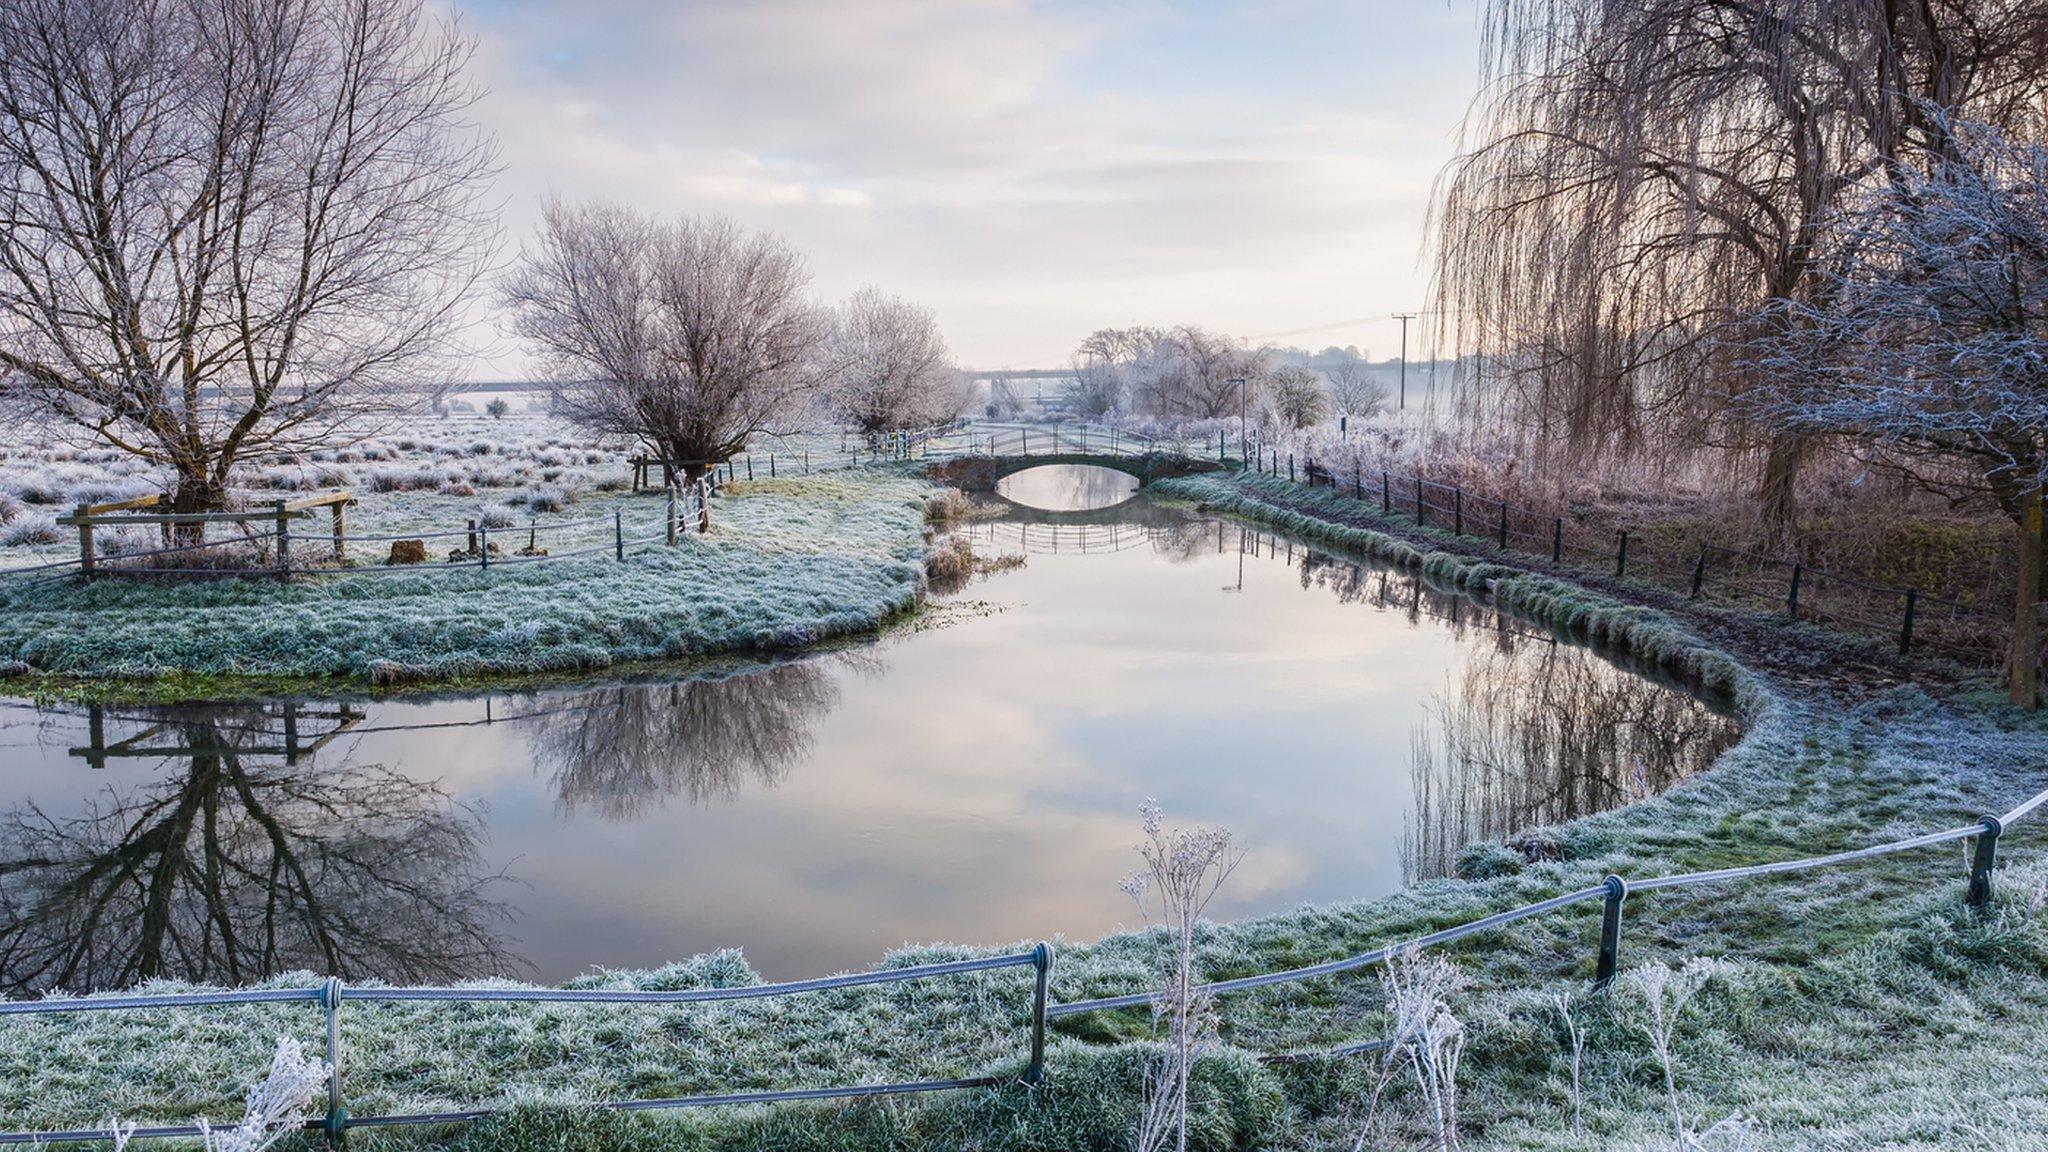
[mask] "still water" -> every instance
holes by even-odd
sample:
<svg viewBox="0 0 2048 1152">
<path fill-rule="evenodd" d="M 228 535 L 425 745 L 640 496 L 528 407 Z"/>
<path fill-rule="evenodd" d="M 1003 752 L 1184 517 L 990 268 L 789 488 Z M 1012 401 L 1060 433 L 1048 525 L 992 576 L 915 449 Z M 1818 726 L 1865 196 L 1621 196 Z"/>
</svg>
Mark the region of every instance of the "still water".
<svg viewBox="0 0 2048 1152">
<path fill-rule="evenodd" d="M 1119 480 L 1041 475 L 1007 485 L 1008 494 L 1091 508 L 1057 514 L 1000 501 L 968 530 L 979 554 L 1027 558 L 940 600 L 920 624 L 858 649 L 690 679 L 423 701 L 318 701 L 187 708 L 49 709 L 0 702 L 0 989 L 119 987 L 156 974 L 234 983 L 293 968 L 419 983 L 495 973 L 553 982 L 596 967 L 648 967 L 718 947 L 738 947 L 770 979 L 867 966 L 904 941 L 996 944 L 1037 937 L 1093 938 L 1137 919 L 1116 881 L 1133 865 L 1137 806 L 1154 797 L 1176 822 L 1225 822 L 1249 852 L 1214 911 L 1222 919 L 1385 893 L 1412 877 L 1443 874 L 1460 845 L 1624 802 L 1701 768 L 1737 735 L 1733 722 L 1686 694 L 1403 574 L 1338 559 L 1285 537 L 1115 494 Z"/>
</svg>

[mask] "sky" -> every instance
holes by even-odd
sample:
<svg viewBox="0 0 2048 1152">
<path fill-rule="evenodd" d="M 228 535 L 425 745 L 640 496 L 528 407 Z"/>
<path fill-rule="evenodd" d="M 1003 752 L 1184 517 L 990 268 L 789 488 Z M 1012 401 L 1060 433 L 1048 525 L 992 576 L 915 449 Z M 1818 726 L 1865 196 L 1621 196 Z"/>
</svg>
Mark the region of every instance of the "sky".
<svg viewBox="0 0 2048 1152">
<path fill-rule="evenodd" d="M 1396 313 L 1424 305 L 1423 232 L 1431 182 L 1454 151 L 1458 123 L 1477 86 L 1479 30 L 1466 0 L 1273 0 L 1228 4 L 1165 2 L 1036 3 L 1031 0 L 581 0 L 455 0 L 462 27 L 478 40 L 479 120 L 499 140 L 506 263 L 531 239 L 544 198 L 607 199 L 658 214 L 721 214 L 780 233 L 808 257 L 821 302 L 871 284 L 934 308 L 958 362 L 974 369 L 1061 367 L 1086 333 L 1105 325 L 1197 323 L 1247 338 L 1312 347 L 1355 344 L 1380 359 L 1398 350 Z M 530 362 L 500 322 L 479 324 L 471 379 L 526 378 Z"/>
</svg>

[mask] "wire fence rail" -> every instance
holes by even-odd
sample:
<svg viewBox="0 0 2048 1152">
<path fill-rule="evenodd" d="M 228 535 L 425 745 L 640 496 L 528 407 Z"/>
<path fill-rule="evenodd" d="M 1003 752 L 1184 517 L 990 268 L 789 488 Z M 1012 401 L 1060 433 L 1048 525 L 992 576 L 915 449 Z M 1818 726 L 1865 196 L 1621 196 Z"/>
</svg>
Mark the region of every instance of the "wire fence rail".
<svg viewBox="0 0 2048 1152">
<path fill-rule="evenodd" d="M 1267 444 L 1255 446 L 1245 459 L 1252 470 L 1270 476 L 1346 492 L 1362 503 L 1378 505 L 1382 515 L 1411 517 L 1417 525 L 1490 542 L 1501 551 L 1548 557 L 1552 562 L 1590 565 L 1619 577 L 1647 578 L 1684 591 L 1694 600 L 1720 599 L 1750 607 L 1768 606 L 1792 618 L 1893 642 L 1901 656 L 1923 649 L 1979 666 L 2004 662 L 2007 613 L 1910 587 L 1887 585 L 1785 559 L 1724 547 L 1698 537 L 1673 542 L 1624 523 L 1609 524 L 1520 504 L 1414 474 L 1354 467 L 1340 470 Z"/>
<path fill-rule="evenodd" d="M 346 1003 L 476 1003 L 665 1005 L 779 997 L 1020 967 L 1033 969 L 1024 1072 L 1015 1080 L 1032 1085 L 1044 1079 L 1047 1028 L 1052 1021 L 1088 1013 L 1154 1006 L 1160 994 L 1145 991 L 1058 1003 L 1049 1002 L 1055 950 L 1043 941 L 1025 952 L 774 984 L 668 991 L 520 988 L 351 988 L 335 977 L 309 988 L 0 1001 L 0 1017 L 43 1014 L 202 1008 L 222 1005 L 317 1004 L 324 1014 L 329 1079 L 325 1114 L 304 1124 L 338 1145 L 350 1129 L 457 1124 L 493 1115 L 493 1108 L 356 1116 L 346 1110 L 342 1014 Z M 1981 912 L 1991 905 L 2000 836 L 2048 803 L 2047 788 L 1999 815 L 1988 815 L 1971 824 L 1818 856 L 1631 880 L 1616 874 L 1592 885 L 1501 911 L 1356 955 L 1199 985 L 1196 994 L 1222 995 L 1333 977 L 1386 963 L 1407 952 L 1438 947 L 1598 900 L 1602 906 L 1593 986 L 1598 991 L 1609 986 L 1619 970 L 1625 901 L 1657 891 L 1701 887 L 1838 867 L 1972 838 L 1964 904 Z M 979 1076 L 593 1102 L 592 1107 L 631 1111 L 868 1098 L 999 1086 L 1009 1077 Z M 1259 1057 L 1270 1064 L 1326 1060 L 1388 1050 L 1395 1040 L 1372 1039 L 1314 1051 L 1270 1053 Z M 0 1132 L 0 1145 L 115 1140 L 112 1128 Z M 126 1137 L 195 1137 L 206 1129 L 197 1124 L 133 1129 Z"/>
</svg>

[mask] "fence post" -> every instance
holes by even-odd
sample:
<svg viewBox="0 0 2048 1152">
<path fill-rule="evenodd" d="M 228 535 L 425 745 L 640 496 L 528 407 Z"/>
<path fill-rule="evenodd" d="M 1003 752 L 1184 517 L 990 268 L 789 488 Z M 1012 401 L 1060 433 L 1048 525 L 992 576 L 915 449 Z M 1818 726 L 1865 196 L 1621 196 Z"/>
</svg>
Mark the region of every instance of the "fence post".
<svg viewBox="0 0 2048 1152">
<path fill-rule="evenodd" d="M 750 453 L 745 457 L 747 480 L 751 482 L 754 478 L 752 462 Z"/>
<path fill-rule="evenodd" d="M 1627 549 L 1629 534 L 1627 530 L 1620 530 L 1618 535 L 1617 558 L 1615 576 L 1620 577 L 1625 576 L 1627 559 Z"/>
<path fill-rule="evenodd" d="M 480 569 L 488 569 L 490 552 L 489 529 L 487 518 L 478 521 L 479 535 L 479 542 L 478 551 Z"/>
<path fill-rule="evenodd" d="M 1908 588 L 1905 592 L 1905 603 L 1899 642 L 1899 653 L 1902 657 L 1908 654 L 1911 646 L 1917 599 L 1917 590 Z"/>
<path fill-rule="evenodd" d="M 1462 525 L 1463 521 L 1462 502 L 1462 487 L 1457 485 L 1454 489 L 1454 535 L 1463 536 Z"/>
<path fill-rule="evenodd" d="M 1981 821 L 1983 830 L 1975 839 L 1975 848 L 1966 898 L 1967 906 L 1980 911 L 1988 908 L 1992 898 L 1992 882 L 1996 859 L 1996 845 L 2003 826 L 1999 817 L 1986 815 Z"/>
<path fill-rule="evenodd" d="M 82 575 L 89 581 L 93 576 L 95 559 L 92 537 L 92 525 L 90 519 L 89 504 L 82 502 L 75 506 L 74 517 L 80 540 L 80 558 Z"/>
<path fill-rule="evenodd" d="M 1382 470 L 1382 490 L 1383 514 L 1391 515 L 1390 479 L 1389 472 Z"/>
<path fill-rule="evenodd" d="M 1029 1058 L 1022 1080 L 1028 1084 L 1038 1084 L 1043 1080 L 1049 982 L 1054 959 L 1054 949 L 1049 943 L 1041 941 L 1032 949 L 1035 972 Z"/>
<path fill-rule="evenodd" d="M 1501 551 L 1506 551 L 1509 545 L 1508 507 L 1504 501 L 1500 504 L 1500 510 L 1498 530 L 1498 546 Z"/>
<path fill-rule="evenodd" d="M 677 489 L 672 482 L 667 489 L 666 503 L 667 507 L 665 541 L 668 546 L 673 547 L 678 543 L 677 534 Z"/>
<path fill-rule="evenodd" d="M 1354 463 L 1354 500 L 1362 501 L 1362 466 Z"/>
<path fill-rule="evenodd" d="M 1803 574 L 1803 565 L 1795 562 L 1790 579 L 1787 600 L 1788 615 L 1797 619 L 1798 611 L 1798 600 Z"/>
<path fill-rule="evenodd" d="M 776 478 L 777 474 L 775 456 L 772 452 L 769 457 L 769 463 L 771 480 Z"/>
<path fill-rule="evenodd" d="M 1296 482 L 1296 473 L 1295 456 L 1293 452 L 1289 453 L 1289 479 L 1290 483 Z"/>
<path fill-rule="evenodd" d="M 348 501 L 342 500 L 331 505 L 331 525 L 333 541 L 333 558 L 338 564 L 345 562 L 345 508 Z"/>
<path fill-rule="evenodd" d="M 615 508 L 614 513 L 615 543 L 615 560 L 624 561 L 622 514 L 622 510 Z"/>
<path fill-rule="evenodd" d="M 1562 517 L 1555 517 L 1553 523 L 1551 559 L 1553 563 L 1561 563 L 1562 557 Z"/>
<path fill-rule="evenodd" d="M 1698 600 L 1702 593 L 1707 556 L 1707 551 L 1703 547 L 1696 562 L 1692 578 L 1689 599 Z"/>
<path fill-rule="evenodd" d="M 342 999 L 340 978 L 330 976 L 322 986 L 322 1003 L 326 1017 L 326 1057 L 329 1068 L 328 1104 L 323 1126 L 328 1144 L 338 1148 L 344 1145 L 346 1137 L 346 1112 L 343 1101 L 339 1014 Z"/>
<path fill-rule="evenodd" d="M 1606 989 L 1614 979 L 1618 968 L 1624 902 L 1628 893 L 1628 883 L 1618 875 L 1609 875 L 1604 882 L 1607 890 L 1603 906 L 1601 937 L 1594 984 L 1595 991 Z"/>
<path fill-rule="evenodd" d="M 1415 479 L 1415 494 L 1416 510 L 1415 517 L 1418 527 L 1425 525 L 1424 482 L 1418 473 Z"/>
<path fill-rule="evenodd" d="M 280 574 L 288 576 L 291 570 L 289 515 L 285 509 L 286 500 L 278 499 L 272 502 L 276 528 L 277 546 L 277 561 Z"/>
<path fill-rule="evenodd" d="M 477 535 L 477 520 L 472 518 L 466 521 L 467 535 L 466 545 L 469 552 L 473 553 L 477 551 L 478 544 Z"/>
</svg>

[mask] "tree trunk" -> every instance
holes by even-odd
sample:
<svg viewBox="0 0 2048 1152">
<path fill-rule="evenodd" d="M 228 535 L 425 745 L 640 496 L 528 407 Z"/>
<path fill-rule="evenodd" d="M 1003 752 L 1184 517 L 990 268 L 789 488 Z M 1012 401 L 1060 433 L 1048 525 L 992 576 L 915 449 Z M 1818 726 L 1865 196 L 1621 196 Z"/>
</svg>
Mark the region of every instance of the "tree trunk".
<svg viewBox="0 0 2048 1152">
<path fill-rule="evenodd" d="M 2020 534 L 2019 563 L 2014 623 L 2009 661 L 2012 703 L 2031 710 L 2038 705 L 2040 642 L 2038 620 L 2038 597 L 2043 573 L 2044 523 L 2042 488 L 2037 485 L 2021 495 L 2018 522 Z"/>
<path fill-rule="evenodd" d="M 223 510 L 226 502 L 225 489 L 208 475 L 181 474 L 172 498 L 171 511 L 175 513 L 203 513 Z M 202 521 L 176 524 L 174 534 L 178 544 L 195 544 L 204 540 L 206 524 Z"/>
<path fill-rule="evenodd" d="M 1758 493 L 1759 509 L 1768 543 L 1774 548 L 1788 541 L 1796 524 L 1797 504 L 1796 484 L 1805 449 L 1804 439 L 1799 433 L 1780 432 L 1771 434 Z"/>
</svg>

